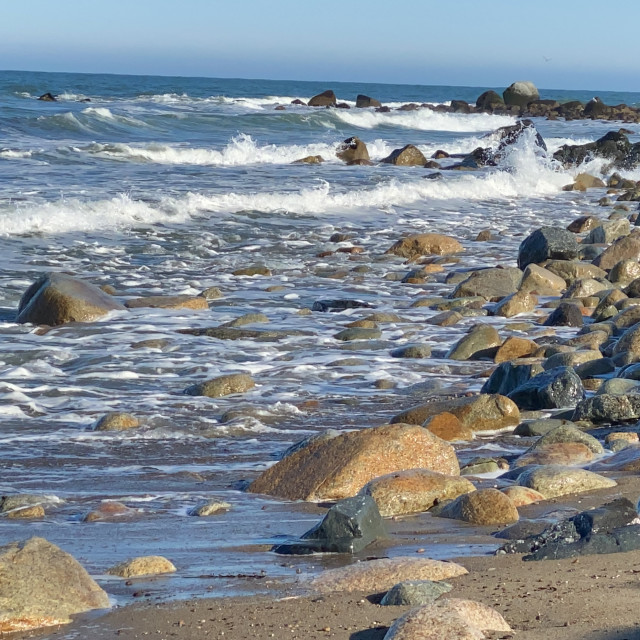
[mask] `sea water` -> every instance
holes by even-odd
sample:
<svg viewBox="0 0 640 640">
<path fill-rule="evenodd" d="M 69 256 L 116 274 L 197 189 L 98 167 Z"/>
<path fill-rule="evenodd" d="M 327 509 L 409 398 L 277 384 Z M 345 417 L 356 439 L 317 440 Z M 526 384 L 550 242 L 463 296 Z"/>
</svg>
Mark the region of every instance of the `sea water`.
<svg viewBox="0 0 640 640">
<path fill-rule="evenodd" d="M 567 172 L 550 157 L 560 145 L 590 142 L 621 125 L 607 122 L 534 120 L 550 151 L 544 153 L 525 135 L 495 167 L 475 172 L 443 171 L 441 180 L 426 179 L 433 170 L 385 165 L 347 167 L 334 154 L 339 143 L 354 134 L 365 141 L 374 164 L 404 144 L 414 144 L 429 158 L 438 148 L 459 155 L 496 142 L 490 133 L 516 121 L 510 116 L 449 114 L 425 109 L 379 113 L 371 109 L 317 109 L 290 104 L 330 88 L 353 108 L 358 92 L 373 96 L 393 108 L 408 102 L 439 104 L 459 98 L 473 103 L 483 88 L 1 72 L 0 81 L 0 490 L 56 496 L 43 521 L 0 520 L 0 543 L 40 534 L 73 554 L 123 602 L 130 601 L 133 589 L 103 575 L 109 566 L 134 555 L 166 554 L 178 567 L 176 576 L 145 587 L 153 597 L 253 591 L 263 584 L 345 562 L 345 558 L 282 559 L 267 551 L 272 543 L 307 530 L 323 514 L 322 508 L 248 494 L 241 490 L 294 442 L 329 427 L 346 430 L 384 424 L 397 412 L 439 393 L 478 391 L 487 362 L 450 362 L 441 356 L 477 319 L 469 318 L 450 329 L 424 324 L 433 311 L 411 305 L 416 298 L 451 293 L 442 275 L 418 286 L 399 282 L 411 267 L 382 253 L 404 233 L 429 232 L 452 234 L 464 244 L 463 268 L 515 264 L 519 242 L 533 229 L 546 224 L 563 226 L 582 213 L 594 210 L 594 195 L 561 191 L 580 170 L 596 172 L 604 166 L 596 162 Z M 46 332 L 13 321 L 22 292 L 43 271 L 62 271 L 114 289 L 121 300 L 152 295 L 196 294 L 217 286 L 223 296 L 210 302 L 210 311 L 143 309 L 113 313 L 99 323 L 66 325 Z M 488 552 L 496 544 L 454 523 L 422 514 L 389 524 L 396 535 L 384 554 L 412 553 L 424 547 L 433 558 Z M 338 313 L 304 312 L 323 299 L 357 299 L 377 311 L 396 312 L 402 321 L 383 324 L 380 340 L 342 343 L 333 336 L 350 321 L 364 316 L 357 308 Z M 256 311 L 266 315 L 270 323 L 250 326 L 286 332 L 278 341 L 227 341 L 184 334 L 180 330 L 217 326 Z M 214 399 L 183 395 L 188 385 L 237 371 L 251 373 L 257 386 L 243 395 Z M 457 447 L 460 459 L 523 451 L 518 439 L 496 441 L 486 437 Z M 128 432 L 94 432 L 96 421 L 109 410 L 135 413 L 144 426 Z M 543 98 L 587 100 L 597 94 L 607 104 L 640 103 L 640 93 L 540 91 Z M 138 511 L 130 517 L 84 524 L 82 516 L 105 500 L 117 500 Z M 188 516 L 188 509 L 214 497 L 232 503 L 230 512 L 207 519 Z M 429 343 L 435 356 L 417 361 L 392 358 L 390 350 L 411 342 Z M 267 266 L 271 275 L 235 276 L 234 270 L 257 264 Z M 307 155 L 322 155 L 324 164 L 291 164 Z M 494 240 L 477 244 L 473 239 L 483 229 L 491 229 Z M 55 103 L 35 99 L 47 90 L 59 96 Z M 349 239 L 337 244 L 328 240 L 337 231 Z M 485 318 L 501 330 L 505 319 Z M 379 380 L 395 383 L 392 389 L 379 389 Z M 354 246 L 362 253 L 334 253 Z M 639 180 L 638 170 L 624 174 Z"/>
</svg>

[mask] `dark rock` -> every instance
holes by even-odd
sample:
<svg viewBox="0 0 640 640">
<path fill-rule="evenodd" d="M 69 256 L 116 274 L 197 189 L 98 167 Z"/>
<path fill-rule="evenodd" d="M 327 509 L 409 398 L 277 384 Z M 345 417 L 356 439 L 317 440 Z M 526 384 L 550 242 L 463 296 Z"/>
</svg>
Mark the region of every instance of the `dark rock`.
<svg viewBox="0 0 640 640">
<path fill-rule="evenodd" d="M 348 164 L 365 163 L 365 164 L 370 162 L 370 157 L 365 143 L 355 136 L 346 139 L 338 148 L 336 152 L 336 156 Z"/>
<path fill-rule="evenodd" d="M 507 395 L 512 400 L 517 404 L 520 409 L 533 410 L 550 409 L 568 407 L 573 407 L 584 398 L 584 390 L 581 380 L 571 367 L 559 367 L 541 373 L 523 384 Z"/>
<path fill-rule="evenodd" d="M 395 349 L 390 352 L 391 357 L 398 358 L 427 358 L 431 356 L 431 347 L 426 344 L 415 344 L 411 345 L 408 345 Z"/>
<path fill-rule="evenodd" d="M 429 604 L 436 601 L 440 596 L 452 590 L 454 586 L 443 581 L 416 580 L 400 582 L 393 586 L 385 595 L 380 602 L 380 606 L 410 606 L 414 607 Z"/>
<path fill-rule="evenodd" d="M 534 263 L 540 263 L 548 259 L 563 260 L 573 260 L 579 256 L 579 246 L 575 237 L 571 232 L 553 227 L 542 227 L 531 234 L 520 244 L 518 255 L 518 267 L 523 270 L 527 265 Z"/>
<path fill-rule="evenodd" d="M 472 108 L 467 102 L 460 100 L 451 100 L 450 108 L 453 113 L 463 113 L 468 114 L 472 112 Z"/>
<path fill-rule="evenodd" d="M 531 363 L 503 362 L 496 368 L 481 389 L 481 393 L 507 395 L 529 380 L 543 371 L 543 366 L 539 363 Z"/>
<path fill-rule="evenodd" d="M 53 102 L 57 101 L 57 99 L 52 93 L 48 92 L 42 95 L 37 99 L 41 101 Z"/>
<path fill-rule="evenodd" d="M 178 330 L 178 333 L 197 336 L 204 336 L 221 340 L 234 340 L 251 339 L 260 342 L 268 342 L 280 340 L 295 335 L 306 335 L 304 332 L 295 330 L 286 331 L 270 330 L 253 330 L 220 326 L 218 327 L 193 329 L 184 329 Z"/>
<path fill-rule="evenodd" d="M 581 401 L 577 405 L 572 419 L 575 421 L 586 420 L 595 423 L 606 423 L 613 424 L 633 420 L 640 418 L 640 395 L 635 394 L 621 395 L 601 394 Z"/>
<path fill-rule="evenodd" d="M 515 435 L 523 437 L 542 436 L 554 429 L 560 426 L 568 425 L 572 425 L 572 422 L 565 420 L 548 418 L 550 419 L 543 419 L 527 421 L 523 422 L 517 426 L 513 433 Z"/>
<path fill-rule="evenodd" d="M 515 82 L 506 89 L 503 93 L 504 104 L 508 106 L 511 105 L 525 107 L 532 101 L 539 100 L 540 96 L 538 91 L 534 84 L 530 82 Z"/>
<path fill-rule="evenodd" d="M 418 148 L 413 145 L 409 144 L 402 147 L 404 148 L 394 150 L 391 154 L 380 162 L 402 166 L 425 166 L 427 159 Z"/>
<path fill-rule="evenodd" d="M 291 103 L 292 105 L 307 106 L 307 103 L 306 103 L 299 99 L 294 99 Z"/>
<path fill-rule="evenodd" d="M 633 520 L 638 517 L 637 507 L 627 498 L 621 497 L 600 507 L 583 512 L 571 518 L 580 537 L 584 538 L 594 533 L 605 532 L 610 532 L 618 528 L 632 523 Z"/>
<path fill-rule="evenodd" d="M 361 301 L 349 299 L 335 299 L 333 300 L 319 300 L 313 303 L 312 309 L 313 311 L 328 312 L 340 312 L 348 309 L 359 308 L 374 308 L 371 304 Z"/>
<path fill-rule="evenodd" d="M 313 107 L 317 107 L 336 106 L 337 100 L 335 94 L 332 90 L 327 90 L 311 98 L 308 103 L 308 106 Z"/>
<path fill-rule="evenodd" d="M 580 308 L 576 305 L 569 303 L 561 303 L 547 318 L 544 323 L 544 326 L 560 326 L 579 327 L 583 326 L 584 320 Z"/>
<path fill-rule="evenodd" d="M 365 95 L 359 94 L 356 99 L 356 108 L 380 107 L 382 106 L 380 101 Z"/>
<path fill-rule="evenodd" d="M 481 94 L 476 101 L 476 108 L 479 110 L 488 111 L 492 111 L 496 108 L 505 107 L 504 102 L 501 96 L 492 89 Z"/>
<path fill-rule="evenodd" d="M 300 541 L 290 542 L 274 546 L 272 551 L 280 554 L 301 555 L 322 552 L 349 553 L 357 553 L 376 540 L 386 537 L 383 521 L 375 501 L 371 496 L 359 495 L 341 500 L 331 507 L 321 522 L 301 536 Z"/>
<path fill-rule="evenodd" d="M 602 157 L 612 160 L 615 164 L 624 165 L 625 159 L 631 150 L 631 144 L 627 136 L 621 132 L 611 131 L 601 138 L 594 142 L 581 145 L 563 145 L 559 150 L 555 152 L 553 157 L 560 162 L 566 167 L 578 165 L 588 160 L 598 157 Z"/>
</svg>

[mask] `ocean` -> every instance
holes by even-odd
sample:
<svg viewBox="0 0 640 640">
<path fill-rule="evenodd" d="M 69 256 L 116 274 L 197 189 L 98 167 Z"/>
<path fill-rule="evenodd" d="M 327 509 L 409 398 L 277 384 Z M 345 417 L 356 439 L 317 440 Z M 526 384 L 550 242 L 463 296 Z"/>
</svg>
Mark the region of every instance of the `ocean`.
<svg viewBox="0 0 640 640">
<path fill-rule="evenodd" d="M 39 534 L 78 557 L 119 604 L 132 601 L 132 589 L 104 575 L 107 568 L 126 557 L 155 554 L 168 556 L 178 568 L 176 575 L 145 586 L 149 598 L 253 592 L 268 583 L 345 561 L 328 556 L 282 559 L 267 551 L 273 543 L 304 531 L 317 521 L 324 509 L 245 493 L 242 489 L 290 445 L 325 428 L 352 429 L 384 424 L 396 413 L 437 393 L 479 391 L 487 362 L 449 362 L 442 355 L 478 318 L 445 328 L 424 323 L 435 311 L 411 305 L 417 298 L 450 293 L 446 271 L 500 264 L 513 267 L 522 238 L 539 225 L 565 226 L 578 215 L 595 211 L 598 194 L 561 191 L 578 172 L 607 169 L 599 160 L 569 171 L 555 164 L 551 154 L 563 144 L 585 144 L 623 125 L 599 121 L 533 121 L 549 147 L 545 154 L 525 135 L 496 166 L 474 172 L 442 171 L 441 180 L 426 179 L 434 170 L 376 164 L 393 150 L 412 142 L 429 158 L 437 149 L 460 155 L 491 142 L 491 132 L 516 122 L 511 116 L 442 113 L 426 109 L 380 113 L 370 109 L 317 109 L 290 104 L 330 88 L 354 108 L 357 93 L 367 94 L 394 108 L 408 102 L 441 104 L 456 98 L 473 102 L 487 88 L 42 73 L 0 71 L 0 478 L 1 494 L 29 493 L 50 496 L 45 519 L 34 521 L 0 519 L 0 544 Z M 98 323 L 65 325 L 45 333 L 12 320 L 22 294 L 42 271 L 65 271 L 98 285 L 111 285 L 121 300 L 150 295 L 197 294 L 213 286 L 222 292 L 207 311 L 140 309 L 113 313 Z M 422 514 L 390 524 L 396 535 L 386 554 L 412 553 L 425 546 L 424 527 L 432 531 L 427 553 L 438 558 L 490 552 L 497 544 L 486 536 L 472 537 L 463 525 Z M 428 231 L 453 235 L 466 247 L 462 260 L 421 285 L 400 282 L 411 267 L 383 252 L 403 234 Z M 356 299 L 376 310 L 397 313 L 402 321 L 383 324 L 381 339 L 343 343 L 333 338 L 346 324 L 365 315 L 361 308 L 332 313 L 310 311 L 317 300 Z M 269 323 L 248 326 L 285 332 L 283 339 L 229 341 L 183 334 L 179 330 L 218 326 L 250 313 L 264 313 Z M 236 371 L 251 373 L 257 386 L 243 395 L 214 399 L 183 395 L 188 385 Z M 517 440 L 483 437 L 457 447 L 460 460 L 523 450 Z M 586 101 L 597 94 L 606 104 L 640 104 L 640 94 L 540 90 L 542 98 Z M 339 143 L 355 134 L 365 142 L 375 166 L 347 166 L 334 155 Z M 138 415 L 144 426 L 124 433 L 92 431 L 98 419 L 111 410 Z M 100 522 L 82 522 L 84 514 L 106 500 L 117 500 L 135 511 L 128 516 Z M 228 501 L 233 509 L 215 518 L 187 516 L 189 508 L 214 497 Z M 390 357 L 390 349 L 416 342 L 432 345 L 432 358 L 409 360 Z M 268 275 L 234 275 L 233 271 L 257 265 Z M 322 155 L 323 164 L 291 164 L 308 155 Z M 479 232 L 490 228 L 494 236 L 490 242 L 473 242 Z M 57 103 L 36 100 L 47 91 L 58 95 Z M 638 125 L 626 125 L 633 141 L 639 140 Z M 503 331 L 506 319 L 485 318 Z M 640 180 L 638 169 L 624 175 Z"/>
</svg>

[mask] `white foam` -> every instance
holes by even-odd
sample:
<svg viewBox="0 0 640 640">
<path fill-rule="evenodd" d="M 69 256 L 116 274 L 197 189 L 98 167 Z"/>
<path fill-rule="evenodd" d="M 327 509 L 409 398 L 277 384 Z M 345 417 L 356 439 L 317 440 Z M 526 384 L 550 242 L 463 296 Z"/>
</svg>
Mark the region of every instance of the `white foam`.
<svg viewBox="0 0 640 640">
<path fill-rule="evenodd" d="M 464 132 L 489 131 L 500 127 L 515 124 L 515 118 L 508 116 L 499 116 L 487 114 L 459 114 L 439 113 L 426 108 L 413 111 L 393 111 L 386 113 L 364 110 L 337 110 L 333 112 L 340 120 L 352 126 L 366 129 L 370 129 L 384 126 L 393 126 L 424 131 L 441 131 Z"/>
<path fill-rule="evenodd" d="M 33 152 L 28 150 L 0 149 L 0 157 L 5 158 L 18 159 L 31 157 Z"/>
</svg>

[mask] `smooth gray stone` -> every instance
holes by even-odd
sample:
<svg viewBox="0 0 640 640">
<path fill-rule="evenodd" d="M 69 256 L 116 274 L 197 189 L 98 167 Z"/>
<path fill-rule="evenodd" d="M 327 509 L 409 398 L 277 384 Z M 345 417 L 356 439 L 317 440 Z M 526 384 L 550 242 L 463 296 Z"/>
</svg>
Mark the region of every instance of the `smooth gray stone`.
<svg viewBox="0 0 640 640">
<path fill-rule="evenodd" d="M 521 410 L 535 410 L 573 407 L 584 398 L 585 392 L 580 378 L 571 367 L 559 367 L 547 371 L 532 378 L 511 392 L 507 396 L 516 403 Z"/>
<path fill-rule="evenodd" d="M 454 588 L 451 584 L 444 582 L 438 582 L 427 580 L 418 580 L 414 581 L 404 581 L 393 586 L 385 595 L 381 600 L 380 605 L 385 606 L 417 606 L 429 604 L 436 601 L 439 597 L 445 593 L 449 592 Z"/>
<path fill-rule="evenodd" d="M 569 425 L 573 425 L 571 421 L 549 418 L 547 419 L 541 419 L 522 422 L 514 430 L 513 435 L 524 437 L 542 436 L 554 429 L 560 426 Z"/>
</svg>

